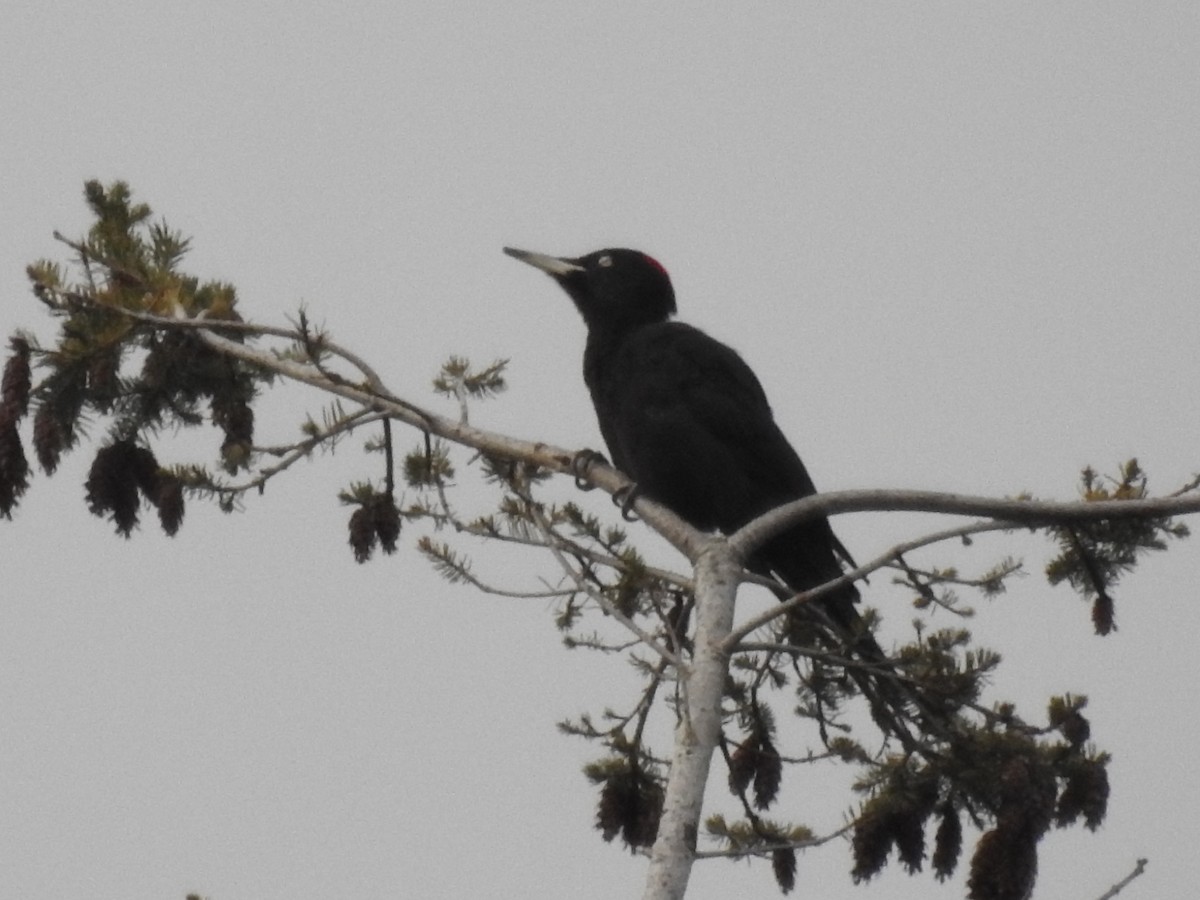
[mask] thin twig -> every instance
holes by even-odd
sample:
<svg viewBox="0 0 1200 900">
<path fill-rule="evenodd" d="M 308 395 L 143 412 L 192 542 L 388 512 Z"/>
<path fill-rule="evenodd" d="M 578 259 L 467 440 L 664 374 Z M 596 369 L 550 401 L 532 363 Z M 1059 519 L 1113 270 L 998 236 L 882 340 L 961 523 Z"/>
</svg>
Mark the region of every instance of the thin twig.
<svg viewBox="0 0 1200 900">
<path fill-rule="evenodd" d="M 535 503 L 529 502 L 528 507 L 530 516 L 546 537 L 546 543 L 562 569 L 574 580 L 578 588 L 597 603 L 604 612 L 613 618 L 636 636 L 665 661 L 672 665 L 679 665 L 679 657 L 668 649 L 660 644 L 654 636 L 640 627 L 630 618 L 617 609 L 602 592 L 597 590 L 583 578 L 581 574 L 568 561 L 559 544 L 558 536 Z"/>
<path fill-rule="evenodd" d="M 256 490 L 261 493 L 268 480 L 284 471 L 300 460 L 307 458 L 316 447 L 371 422 L 387 418 L 385 413 L 373 413 L 365 409 L 345 417 L 331 426 L 295 444 L 281 447 L 256 448 L 256 452 L 283 457 L 274 465 L 260 469 L 255 477 L 245 481 L 231 484 L 213 483 L 202 485 L 203 490 L 223 495 L 241 494 Z"/>
<path fill-rule="evenodd" d="M 1111 888 L 1098 898 L 1098 900 L 1111 900 L 1115 897 L 1127 886 L 1134 880 L 1144 873 L 1148 860 L 1147 858 L 1139 858 L 1132 872 L 1123 879 L 1112 886 Z"/>
<path fill-rule="evenodd" d="M 841 828 L 825 836 L 796 841 L 751 848 L 746 848 L 716 851 L 697 851 L 693 854 L 696 859 L 713 858 L 730 858 L 739 859 L 751 856 L 765 857 L 777 850 L 785 849 L 802 850 L 818 847 L 833 840 L 844 836 L 855 827 L 856 822 L 851 822 Z"/>
<path fill-rule="evenodd" d="M 735 628 L 725 643 L 731 650 L 738 646 L 746 636 L 795 608 L 812 602 L 831 593 L 848 584 L 891 564 L 898 557 L 920 548 L 944 541 L 990 531 L 1009 530 L 1017 526 L 1010 522 L 998 521 L 979 521 L 932 533 L 923 537 L 895 545 L 871 561 L 833 580 L 808 591 L 800 593 L 752 618 Z"/>
</svg>

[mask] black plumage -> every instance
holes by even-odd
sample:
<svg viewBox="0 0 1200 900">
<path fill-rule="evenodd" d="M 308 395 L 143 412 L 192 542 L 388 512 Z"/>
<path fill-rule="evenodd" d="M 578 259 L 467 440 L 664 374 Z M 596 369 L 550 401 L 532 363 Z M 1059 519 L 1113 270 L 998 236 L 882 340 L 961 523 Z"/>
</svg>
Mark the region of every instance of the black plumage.
<svg viewBox="0 0 1200 900">
<path fill-rule="evenodd" d="M 752 370 L 734 350 L 692 326 L 669 320 L 676 310 L 674 291 L 665 269 L 650 256 L 628 249 L 606 249 L 577 258 L 560 258 L 506 248 L 505 252 L 550 274 L 572 298 L 587 326 L 584 375 L 613 464 L 632 478 L 642 494 L 666 505 L 697 528 L 730 533 L 777 506 L 816 493 L 805 466 L 775 422 L 765 392 Z M 794 592 L 809 589 L 842 575 L 841 559 L 850 559 L 824 517 L 793 526 L 766 543 L 746 564 L 757 573 L 778 578 Z M 862 632 L 855 587 L 849 585 L 826 597 L 819 606 L 861 653 L 874 658 L 883 657 L 873 639 Z"/>
</svg>

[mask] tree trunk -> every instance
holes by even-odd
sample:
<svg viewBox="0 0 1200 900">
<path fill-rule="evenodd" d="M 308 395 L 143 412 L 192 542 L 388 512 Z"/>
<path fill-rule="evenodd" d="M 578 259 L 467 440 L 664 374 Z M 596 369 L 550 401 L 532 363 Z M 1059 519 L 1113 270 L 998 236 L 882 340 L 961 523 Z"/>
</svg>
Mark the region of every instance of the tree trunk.
<svg viewBox="0 0 1200 900">
<path fill-rule="evenodd" d="M 662 815 L 648 870 L 644 900 L 681 900 L 685 895 L 695 853 L 704 798 L 711 762 L 721 731 L 721 702 L 730 659 L 722 646 L 732 628 L 740 568 L 728 544 L 720 539 L 712 541 L 697 559 L 695 570 L 696 623 L 695 650 L 691 663 L 678 673 L 682 715 L 675 731 L 675 744 Z"/>
</svg>

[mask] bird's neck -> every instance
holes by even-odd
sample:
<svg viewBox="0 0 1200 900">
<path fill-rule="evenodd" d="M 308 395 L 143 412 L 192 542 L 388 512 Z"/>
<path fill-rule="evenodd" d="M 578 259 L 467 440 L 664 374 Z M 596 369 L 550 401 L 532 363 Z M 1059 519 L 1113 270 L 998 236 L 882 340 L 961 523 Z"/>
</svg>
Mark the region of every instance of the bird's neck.
<svg viewBox="0 0 1200 900">
<path fill-rule="evenodd" d="M 603 381 L 607 372 L 617 359 L 620 347 L 634 329 L 591 326 L 588 331 L 584 354 L 584 379 L 590 390 L 595 394 L 598 384 Z"/>
</svg>

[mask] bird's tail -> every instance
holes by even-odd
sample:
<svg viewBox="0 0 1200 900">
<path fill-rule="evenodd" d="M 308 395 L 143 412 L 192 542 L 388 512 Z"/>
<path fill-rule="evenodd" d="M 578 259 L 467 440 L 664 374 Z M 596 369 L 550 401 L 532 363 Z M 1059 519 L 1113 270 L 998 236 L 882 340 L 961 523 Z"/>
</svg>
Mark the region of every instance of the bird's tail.
<svg viewBox="0 0 1200 900">
<path fill-rule="evenodd" d="M 866 621 L 854 607 L 859 595 L 852 585 L 848 590 L 835 593 L 812 604 L 799 607 L 786 618 L 786 640 L 794 646 L 822 648 L 838 659 L 844 670 L 867 700 L 872 718 L 880 728 L 911 749 L 918 745 L 911 726 L 919 719 L 921 729 L 937 729 L 939 720 L 933 708 L 877 642 Z"/>
<path fill-rule="evenodd" d="M 848 583 L 810 603 L 798 606 L 786 617 L 785 638 L 792 646 L 820 649 L 841 660 L 845 670 L 868 701 L 874 721 L 909 748 L 915 745 L 911 726 L 917 716 L 922 730 L 939 728 L 936 710 L 882 649 L 857 608 L 861 596 L 854 583 Z M 782 581 L 778 594 L 782 600 L 839 578 L 844 573 L 837 554 L 849 557 L 825 522 L 783 533 L 767 542 L 749 562 L 750 569 Z"/>
</svg>

